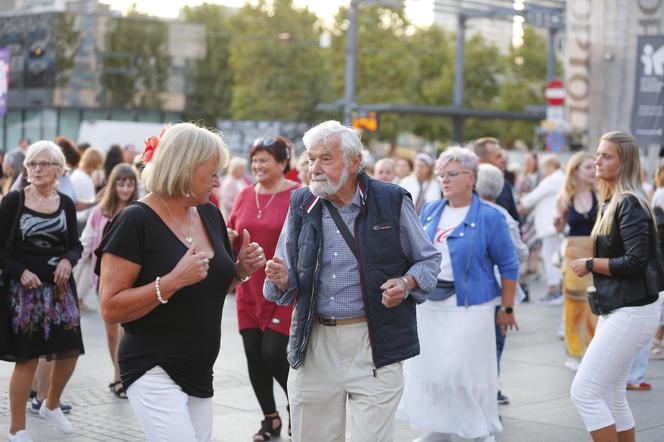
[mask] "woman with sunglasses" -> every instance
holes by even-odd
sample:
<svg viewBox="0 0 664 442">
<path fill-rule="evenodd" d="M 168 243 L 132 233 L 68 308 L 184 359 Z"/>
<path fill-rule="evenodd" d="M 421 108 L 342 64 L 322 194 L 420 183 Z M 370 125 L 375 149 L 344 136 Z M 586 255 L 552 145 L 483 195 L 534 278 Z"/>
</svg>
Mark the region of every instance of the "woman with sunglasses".
<svg viewBox="0 0 664 442">
<path fill-rule="evenodd" d="M 251 279 L 236 287 L 236 298 L 239 328 L 243 341 L 251 383 L 264 415 L 260 428 L 254 436 L 255 441 L 265 441 L 281 434 L 282 421 L 277 411 L 273 391 L 273 379 L 277 380 L 285 392 L 289 368 L 286 355 L 292 310 L 293 306 L 280 306 L 265 299 L 263 295 L 264 269 L 259 269 Z M 243 189 L 236 200 L 228 221 L 231 238 L 236 238 L 233 245 L 240 246 L 236 234 L 246 228 L 254 240 L 261 244 L 267 257 L 273 256 L 282 227 L 288 211 L 291 191 L 300 188 L 299 184 L 284 177 L 290 170 L 290 141 L 282 136 L 257 139 L 250 151 L 249 157 L 256 184 Z"/>
<path fill-rule="evenodd" d="M 8 319 L 5 311 L 0 319 L 2 331 L 5 342 L 0 342 L 0 359 L 16 363 L 9 387 L 11 418 L 8 441 L 32 441 L 26 430 L 26 406 L 39 357 L 54 360 L 47 397 L 41 404 L 39 415 L 49 421 L 59 431 L 66 434 L 73 433 L 73 427 L 60 408 L 60 397 L 74 370 L 79 355 L 84 353 L 76 288 L 70 271 L 80 258 L 82 249 L 78 238 L 75 204 L 70 198 L 57 191 L 58 178 L 65 172 L 65 158 L 59 147 L 49 141 L 39 141 L 28 147 L 24 164 L 30 184 L 21 190 L 11 192 L 4 198 L 0 207 L 0 266 L 3 270 L 3 280 L 0 289 L 4 304 L 9 306 Z"/>
<path fill-rule="evenodd" d="M 478 174 L 479 158 L 470 149 L 453 147 L 442 153 L 436 164 L 435 172 L 439 177 L 444 196 L 442 200 L 425 204 L 420 217 L 424 230 L 442 255 L 437 287 L 426 302 L 417 306 L 417 324 L 421 354 L 405 362 L 403 395 L 396 417 L 407 421 L 411 426 L 431 431 L 417 441 L 451 441 L 454 435 L 483 442 L 495 442 L 494 434 L 502 431 L 496 398 L 498 386 L 495 325 L 499 324 L 503 337 L 507 328 L 517 327 L 513 306 L 519 264 L 504 215 L 480 199 L 474 188 Z M 500 285 L 494 275 L 494 266 L 498 267 L 501 279 Z M 496 315 L 496 304 L 501 306 Z"/>
</svg>

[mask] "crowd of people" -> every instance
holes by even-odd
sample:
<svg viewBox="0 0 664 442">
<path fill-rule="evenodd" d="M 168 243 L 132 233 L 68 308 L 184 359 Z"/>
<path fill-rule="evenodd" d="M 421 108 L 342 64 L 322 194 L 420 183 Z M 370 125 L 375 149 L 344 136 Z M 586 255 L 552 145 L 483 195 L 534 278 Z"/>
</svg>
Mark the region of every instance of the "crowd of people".
<svg viewBox="0 0 664 442">
<path fill-rule="evenodd" d="M 32 441 L 26 427 L 26 409 L 50 421 L 56 430 L 70 435 L 75 429 L 66 416 L 73 407 L 59 401 L 84 349 L 80 314 L 98 301 L 109 345 L 109 392 L 128 401 L 149 441 L 209 441 L 213 433 L 213 366 L 219 352 L 222 314 L 226 294 L 233 293 L 250 382 L 263 416 L 252 440 L 265 442 L 286 432 L 296 441 L 344 441 L 348 410 L 352 440 L 393 441 L 395 418 L 428 432 L 418 442 L 451 441 L 453 437 L 489 442 L 502 430 L 498 406 L 510 403 L 499 384 L 501 355 L 509 332 L 518 330 L 517 303 L 530 301 L 530 286 L 543 277 L 548 288 L 539 303 L 562 307 L 560 333 L 568 356 L 565 366 L 576 372 L 570 396 L 594 441 L 634 441 L 634 423 L 624 390 L 649 390 L 645 377 L 649 358 L 664 358 L 664 329 L 660 291 L 664 290 L 664 161 L 655 175 L 655 187 L 644 181 L 637 142 L 626 132 L 609 132 L 600 139 L 596 153 L 577 152 L 563 165 L 560 157 L 527 152 L 518 171 L 509 167 L 509 156 L 496 138 L 481 138 L 464 147 L 449 146 L 437 158 L 422 152 L 412 158 L 392 157 L 370 163 L 358 132 L 332 120 L 314 126 L 303 135 L 304 151 L 298 158 L 292 140 L 274 134 L 255 140 L 246 157 L 231 155 L 220 134 L 190 123 L 175 124 L 147 141 L 142 154 L 133 146 L 112 145 L 105 151 L 61 137 L 33 142 L 25 139 L 4 155 L 0 207 L 0 359 L 16 364 L 10 382 L 10 441 Z M 275 379 L 288 398 L 288 419 L 278 413 L 274 395 Z"/>
</svg>

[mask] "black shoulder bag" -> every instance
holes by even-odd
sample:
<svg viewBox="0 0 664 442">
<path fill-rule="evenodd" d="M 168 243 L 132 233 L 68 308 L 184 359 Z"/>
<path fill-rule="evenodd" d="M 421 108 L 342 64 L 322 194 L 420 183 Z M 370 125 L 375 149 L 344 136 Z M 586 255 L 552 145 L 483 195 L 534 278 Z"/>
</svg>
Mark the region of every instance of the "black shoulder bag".
<svg viewBox="0 0 664 442">
<path fill-rule="evenodd" d="M 7 354 L 10 350 L 10 328 L 11 320 L 9 312 L 9 275 L 5 274 L 4 269 L 0 269 L 0 354 Z M 3 251 L 5 254 L 5 258 L 9 256 L 20 216 L 21 210 L 24 200 L 23 191 L 19 191 L 18 204 L 15 211 L 14 219 L 12 223 L 3 247 Z"/>
</svg>

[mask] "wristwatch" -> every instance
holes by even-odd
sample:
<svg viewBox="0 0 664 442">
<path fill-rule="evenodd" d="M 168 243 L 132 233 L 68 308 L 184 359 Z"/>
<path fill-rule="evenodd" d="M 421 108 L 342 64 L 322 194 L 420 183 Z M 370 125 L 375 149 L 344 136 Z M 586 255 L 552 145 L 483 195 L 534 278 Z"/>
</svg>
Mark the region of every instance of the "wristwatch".
<svg viewBox="0 0 664 442">
<path fill-rule="evenodd" d="M 500 310 L 507 314 L 513 314 L 514 310 L 512 306 L 502 306 L 501 304 Z"/>
<path fill-rule="evenodd" d="M 241 283 L 243 283 L 250 279 L 251 275 L 251 273 L 247 274 L 246 276 L 242 277 L 237 270 L 237 262 L 236 265 L 234 267 L 234 278 Z"/>
<path fill-rule="evenodd" d="M 405 285 L 404 292 L 404 299 L 406 299 L 410 294 L 409 284 L 408 280 L 406 276 L 402 276 L 404 277 L 399 278 L 403 281 Z"/>
<path fill-rule="evenodd" d="M 588 272 L 593 272 L 593 258 L 592 258 L 585 260 L 585 267 Z"/>
</svg>

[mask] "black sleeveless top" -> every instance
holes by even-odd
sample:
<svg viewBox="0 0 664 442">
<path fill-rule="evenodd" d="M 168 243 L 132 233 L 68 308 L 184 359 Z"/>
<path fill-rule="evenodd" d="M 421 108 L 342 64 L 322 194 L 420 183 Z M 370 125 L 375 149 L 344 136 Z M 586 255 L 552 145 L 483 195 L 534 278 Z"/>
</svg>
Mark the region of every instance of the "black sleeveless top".
<svg viewBox="0 0 664 442">
<path fill-rule="evenodd" d="M 592 205 L 590 210 L 586 213 L 578 213 L 574 207 L 574 198 L 571 199 L 568 208 L 566 221 L 569 226 L 569 236 L 590 236 L 597 216 L 598 204 L 597 198 L 594 192 L 592 192 Z"/>
</svg>

